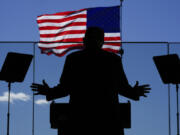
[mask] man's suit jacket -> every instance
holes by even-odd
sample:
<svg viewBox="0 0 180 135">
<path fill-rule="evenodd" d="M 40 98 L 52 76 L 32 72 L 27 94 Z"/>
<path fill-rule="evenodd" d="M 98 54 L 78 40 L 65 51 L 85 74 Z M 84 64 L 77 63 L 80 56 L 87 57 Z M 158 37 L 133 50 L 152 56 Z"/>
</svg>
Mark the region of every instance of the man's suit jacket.
<svg viewBox="0 0 180 135">
<path fill-rule="evenodd" d="M 123 69 L 121 59 L 118 55 L 101 50 L 85 50 L 81 51 L 75 52 L 67 56 L 64 67 L 63 72 L 60 79 L 60 84 L 53 88 L 47 96 L 47 100 L 50 100 L 70 95 L 71 113 L 71 120 L 70 124 L 66 130 L 74 133 L 83 134 L 87 132 L 92 132 L 96 131 L 96 133 L 104 134 L 106 133 L 113 134 L 122 135 L 123 130 L 119 130 L 119 125 L 117 119 L 116 109 L 114 105 L 118 104 L 118 94 L 122 95 L 135 100 L 139 100 L 138 99 L 131 86 L 129 85 Z"/>
<path fill-rule="evenodd" d="M 84 50 L 72 53 L 67 56 L 64 67 L 63 72 L 60 79 L 60 84 L 53 88 L 50 93 L 47 97 L 47 100 L 50 100 L 70 95 L 70 103 L 79 104 L 83 103 L 90 104 L 118 104 L 118 93 L 124 96 L 136 100 L 140 100 L 133 91 L 131 86 L 129 84 L 125 74 L 122 66 L 121 57 L 113 53 L 107 52 L 100 49 L 98 50 Z"/>
</svg>

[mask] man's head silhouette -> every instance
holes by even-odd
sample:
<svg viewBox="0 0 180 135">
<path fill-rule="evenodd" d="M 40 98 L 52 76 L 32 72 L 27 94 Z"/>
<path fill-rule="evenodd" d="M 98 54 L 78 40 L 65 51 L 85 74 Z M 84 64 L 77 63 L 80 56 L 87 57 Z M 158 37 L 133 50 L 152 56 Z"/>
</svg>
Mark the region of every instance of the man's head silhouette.
<svg viewBox="0 0 180 135">
<path fill-rule="evenodd" d="M 84 45 L 86 49 L 100 49 L 104 43 L 104 32 L 101 28 L 97 27 L 89 27 L 86 32 L 85 35 L 85 37 L 83 41 L 84 41 Z"/>
</svg>

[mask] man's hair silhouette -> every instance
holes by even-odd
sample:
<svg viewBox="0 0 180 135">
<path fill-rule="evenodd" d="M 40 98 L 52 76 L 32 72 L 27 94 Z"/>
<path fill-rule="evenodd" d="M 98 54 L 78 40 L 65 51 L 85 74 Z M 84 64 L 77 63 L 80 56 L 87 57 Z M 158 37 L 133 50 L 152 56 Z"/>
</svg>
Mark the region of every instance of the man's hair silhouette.
<svg viewBox="0 0 180 135">
<path fill-rule="evenodd" d="M 97 27 L 92 27 L 88 28 L 85 34 L 84 41 L 85 48 L 91 49 L 100 48 L 101 48 L 104 42 L 104 31 L 101 29 Z"/>
<path fill-rule="evenodd" d="M 43 84 L 32 84 L 32 89 L 37 92 L 36 94 L 46 95 L 47 100 L 51 100 L 69 95 L 70 95 L 70 103 L 72 106 L 72 110 L 71 121 L 68 130 L 67 134 L 83 134 L 90 133 L 119 135 L 123 135 L 123 130 L 118 128 L 118 121 L 116 121 L 116 117 L 113 113 L 113 105 L 118 103 L 118 94 L 120 94 L 131 99 L 135 100 L 139 100 L 139 96 L 146 96 L 145 94 L 149 92 L 150 88 L 148 88 L 149 85 L 138 86 L 138 81 L 134 87 L 130 86 L 127 79 L 122 66 L 121 57 L 113 53 L 107 52 L 101 49 L 104 42 L 104 32 L 102 29 L 95 27 L 91 27 L 87 29 L 84 40 L 84 49 L 80 51 L 74 52 L 68 55 L 66 59 L 64 67 L 60 80 L 59 84 L 53 88 L 49 88 L 49 87 L 43 79 Z"/>
</svg>

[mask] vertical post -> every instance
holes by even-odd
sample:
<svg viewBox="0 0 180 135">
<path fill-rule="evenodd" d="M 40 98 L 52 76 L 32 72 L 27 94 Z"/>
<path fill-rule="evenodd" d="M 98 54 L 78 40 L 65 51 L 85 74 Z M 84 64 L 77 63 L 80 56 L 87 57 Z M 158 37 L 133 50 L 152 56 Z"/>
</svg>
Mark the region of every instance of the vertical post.
<svg viewBox="0 0 180 135">
<path fill-rule="evenodd" d="M 170 84 L 168 84 L 168 121 L 169 131 L 169 135 L 171 135 L 171 104 L 170 91 Z"/>
<path fill-rule="evenodd" d="M 171 104 L 170 91 L 170 84 L 168 84 L 168 123 L 169 131 L 169 135 L 171 135 Z M 170 46 L 168 42 L 167 47 L 167 55 L 171 54 L 170 53 Z"/>
<path fill-rule="evenodd" d="M 123 18 L 122 20 L 123 16 L 122 18 L 123 13 L 122 15 L 123 8 L 122 10 L 123 6 L 123 1 L 125 0 L 120 0 L 120 25 L 121 39 L 121 48 L 119 52 L 121 56 L 122 59 L 124 53 L 122 41 L 123 35 L 122 26 L 123 26 L 122 24 L 123 20 L 122 22 Z"/>
<path fill-rule="evenodd" d="M 176 89 L 177 101 L 177 135 L 179 135 L 179 100 L 178 91 L 179 87 L 177 83 L 176 85 Z"/>
<path fill-rule="evenodd" d="M 35 116 L 35 106 L 34 102 L 35 98 L 34 96 L 34 92 L 33 90 L 33 95 L 32 108 L 32 135 L 34 135 L 34 128 L 35 118 L 34 120 Z M 33 57 L 34 55 L 33 60 L 33 83 L 35 83 L 35 47 L 36 43 L 34 43 L 33 46 Z"/>
<path fill-rule="evenodd" d="M 10 123 L 10 96 L 11 86 L 11 82 L 8 82 L 8 107 L 7 120 L 7 135 L 9 135 L 9 133 L 10 127 L 9 129 Z"/>
<path fill-rule="evenodd" d="M 169 56 L 170 52 L 170 45 L 171 44 L 167 43 L 167 53 Z"/>
</svg>

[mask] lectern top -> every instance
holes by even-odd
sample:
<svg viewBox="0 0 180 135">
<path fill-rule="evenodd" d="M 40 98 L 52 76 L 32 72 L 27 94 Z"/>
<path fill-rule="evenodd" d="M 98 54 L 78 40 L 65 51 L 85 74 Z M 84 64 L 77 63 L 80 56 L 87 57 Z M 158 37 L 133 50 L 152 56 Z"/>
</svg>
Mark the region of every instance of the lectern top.
<svg viewBox="0 0 180 135">
<path fill-rule="evenodd" d="M 9 82 L 22 82 L 24 79 L 29 67 L 32 60 L 33 56 L 28 54 L 23 54 L 19 53 L 9 52 L 7 55 L 4 63 L 0 73 L 0 80 L 3 80 Z"/>
<path fill-rule="evenodd" d="M 171 83 L 175 84 L 179 84 L 180 82 L 180 60 L 177 54 L 172 54 L 170 55 L 154 56 L 153 59 L 160 75 L 163 82 L 163 83 L 167 84 Z"/>
</svg>

